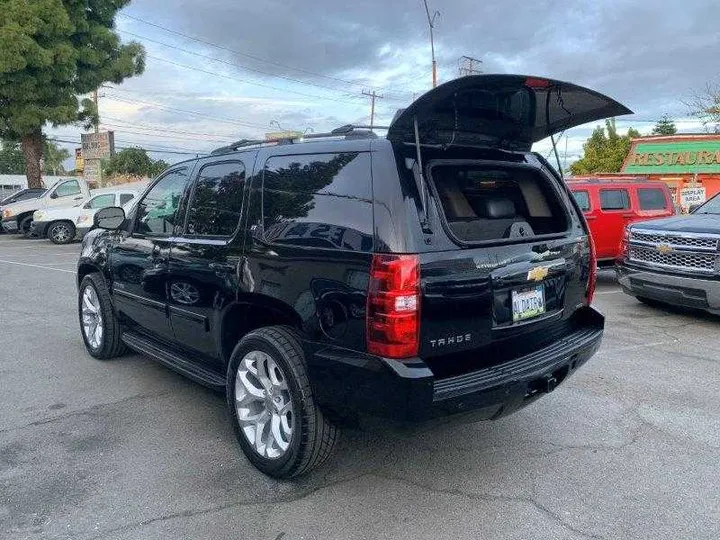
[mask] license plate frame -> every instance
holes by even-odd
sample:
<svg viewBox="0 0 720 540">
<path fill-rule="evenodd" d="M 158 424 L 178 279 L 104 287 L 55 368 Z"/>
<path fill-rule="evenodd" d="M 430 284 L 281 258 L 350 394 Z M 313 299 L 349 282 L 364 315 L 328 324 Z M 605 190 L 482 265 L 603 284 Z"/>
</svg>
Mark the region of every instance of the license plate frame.
<svg viewBox="0 0 720 540">
<path fill-rule="evenodd" d="M 511 290 L 511 306 L 513 323 L 520 323 L 540 316 L 546 313 L 546 303 L 544 286 L 542 284 L 531 287 L 525 287 Z"/>
</svg>

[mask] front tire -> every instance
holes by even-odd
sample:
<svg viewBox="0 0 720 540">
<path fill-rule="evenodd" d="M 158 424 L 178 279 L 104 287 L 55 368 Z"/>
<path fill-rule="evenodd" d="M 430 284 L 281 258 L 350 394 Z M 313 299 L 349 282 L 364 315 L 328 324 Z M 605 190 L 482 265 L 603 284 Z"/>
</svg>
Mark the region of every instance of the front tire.
<svg viewBox="0 0 720 540">
<path fill-rule="evenodd" d="M 326 419 L 314 400 L 307 373 L 303 350 L 294 329 L 284 326 L 272 326 L 258 329 L 246 335 L 233 351 L 228 369 L 227 402 L 237 439 L 248 460 L 263 473 L 276 478 L 285 479 L 305 474 L 318 467 L 330 456 L 337 439 L 337 429 Z"/>
<path fill-rule="evenodd" d="M 112 307 L 109 291 L 104 279 L 100 273 L 91 273 L 83 278 L 79 287 L 78 310 L 81 334 L 87 350 L 93 357 L 104 360 L 114 358 L 121 355 L 125 351 L 125 347 L 121 340 L 122 332 L 121 327 Z"/>
<path fill-rule="evenodd" d="M 18 234 L 22 235 L 25 238 L 31 238 L 31 227 L 33 220 L 31 214 L 19 221 L 18 226 Z"/>
<path fill-rule="evenodd" d="M 51 224 L 48 228 L 47 233 L 47 237 L 55 244 L 62 245 L 71 243 L 74 239 L 76 234 L 75 226 L 71 223 L 66 221 L 60 221 Z"/>
</svg>

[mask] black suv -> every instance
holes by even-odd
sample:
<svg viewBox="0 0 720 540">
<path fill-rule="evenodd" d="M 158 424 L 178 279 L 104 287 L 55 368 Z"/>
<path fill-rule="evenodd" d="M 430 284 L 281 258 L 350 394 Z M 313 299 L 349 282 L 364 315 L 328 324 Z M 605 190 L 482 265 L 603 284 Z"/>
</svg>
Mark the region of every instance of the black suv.
<svg viewBox="0 0 720 540">
<path fill-rule="evenodd" d="M 567 187 L 543 157 L 529 151 L 532 143 L 580 123 L 631 112 L 607 97 L 568 83 L 524 76 L 482 75 L 456 79 L 429 92 L 397 114 L 383 139 L 368 129 L 346 126 L 328 134 L 270 143 L 243 141 L 205 157 L 174 165 L 149 187 L 126 217 L 122 208 L 101 209 L 95 216 L 96 229 L 85 238 L 78 268 L 79 314 L 83 339 L 90 354 L 101 359 L 116 357 L 127 347 L 148 355 L 200 383 L 224 391 L 240 445 L 252 464 L 275 477 L 291 477 L 312 470 L 328 456 L 336 440 L 336 425 L 370 419 L 415 422 L 472 410 L 479 419 L 494 419 L 518 409 L 557 386 L 595 353 L 602 340 L 604 317 L 592 308 L 596 264 L 586 224 Z"/>
</svg>

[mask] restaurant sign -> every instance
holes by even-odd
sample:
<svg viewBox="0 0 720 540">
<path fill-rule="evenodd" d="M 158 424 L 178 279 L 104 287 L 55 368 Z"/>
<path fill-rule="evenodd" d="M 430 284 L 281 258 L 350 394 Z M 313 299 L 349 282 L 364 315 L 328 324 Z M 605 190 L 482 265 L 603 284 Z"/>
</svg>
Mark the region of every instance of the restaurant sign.
<svg viewBox="0 0 720 540">
<path fill-rule="evenodd" d="M 720 173 L 720 138 L 716 140 L 685 141 L 673 142 L 638 142 L 631 149 L 630 153 L 623 166 L 622 172 L 651 174 L 656 173 Z"/>
</svg>

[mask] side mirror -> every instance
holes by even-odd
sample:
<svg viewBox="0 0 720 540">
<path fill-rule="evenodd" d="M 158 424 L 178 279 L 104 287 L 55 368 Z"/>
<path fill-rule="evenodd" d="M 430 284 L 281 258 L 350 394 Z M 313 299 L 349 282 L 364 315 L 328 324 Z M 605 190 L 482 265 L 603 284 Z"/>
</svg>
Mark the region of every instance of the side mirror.
<svg viewBox="0 0 720 540">
<path fill-rule="evenodd" d="M 100 228 L 108 230 L 115 230 L 121 227 L 125 220 L 125 214 L 123 209 L 119 207 L 109 207 L 98 210 L 95 214 L 93 220 L 94 226 Z"/>
<path fill-rule="evenodd" d="M 699 208 L 703 205 L 701 204 L 694 204 L 689 206 L 689 213 L 693 213 Z"/>
<path fill-rule="evenodd" d="M 50 196 L 51 199 L 57 199 L 59 196 L 55 190 Z"/>
</svg>

